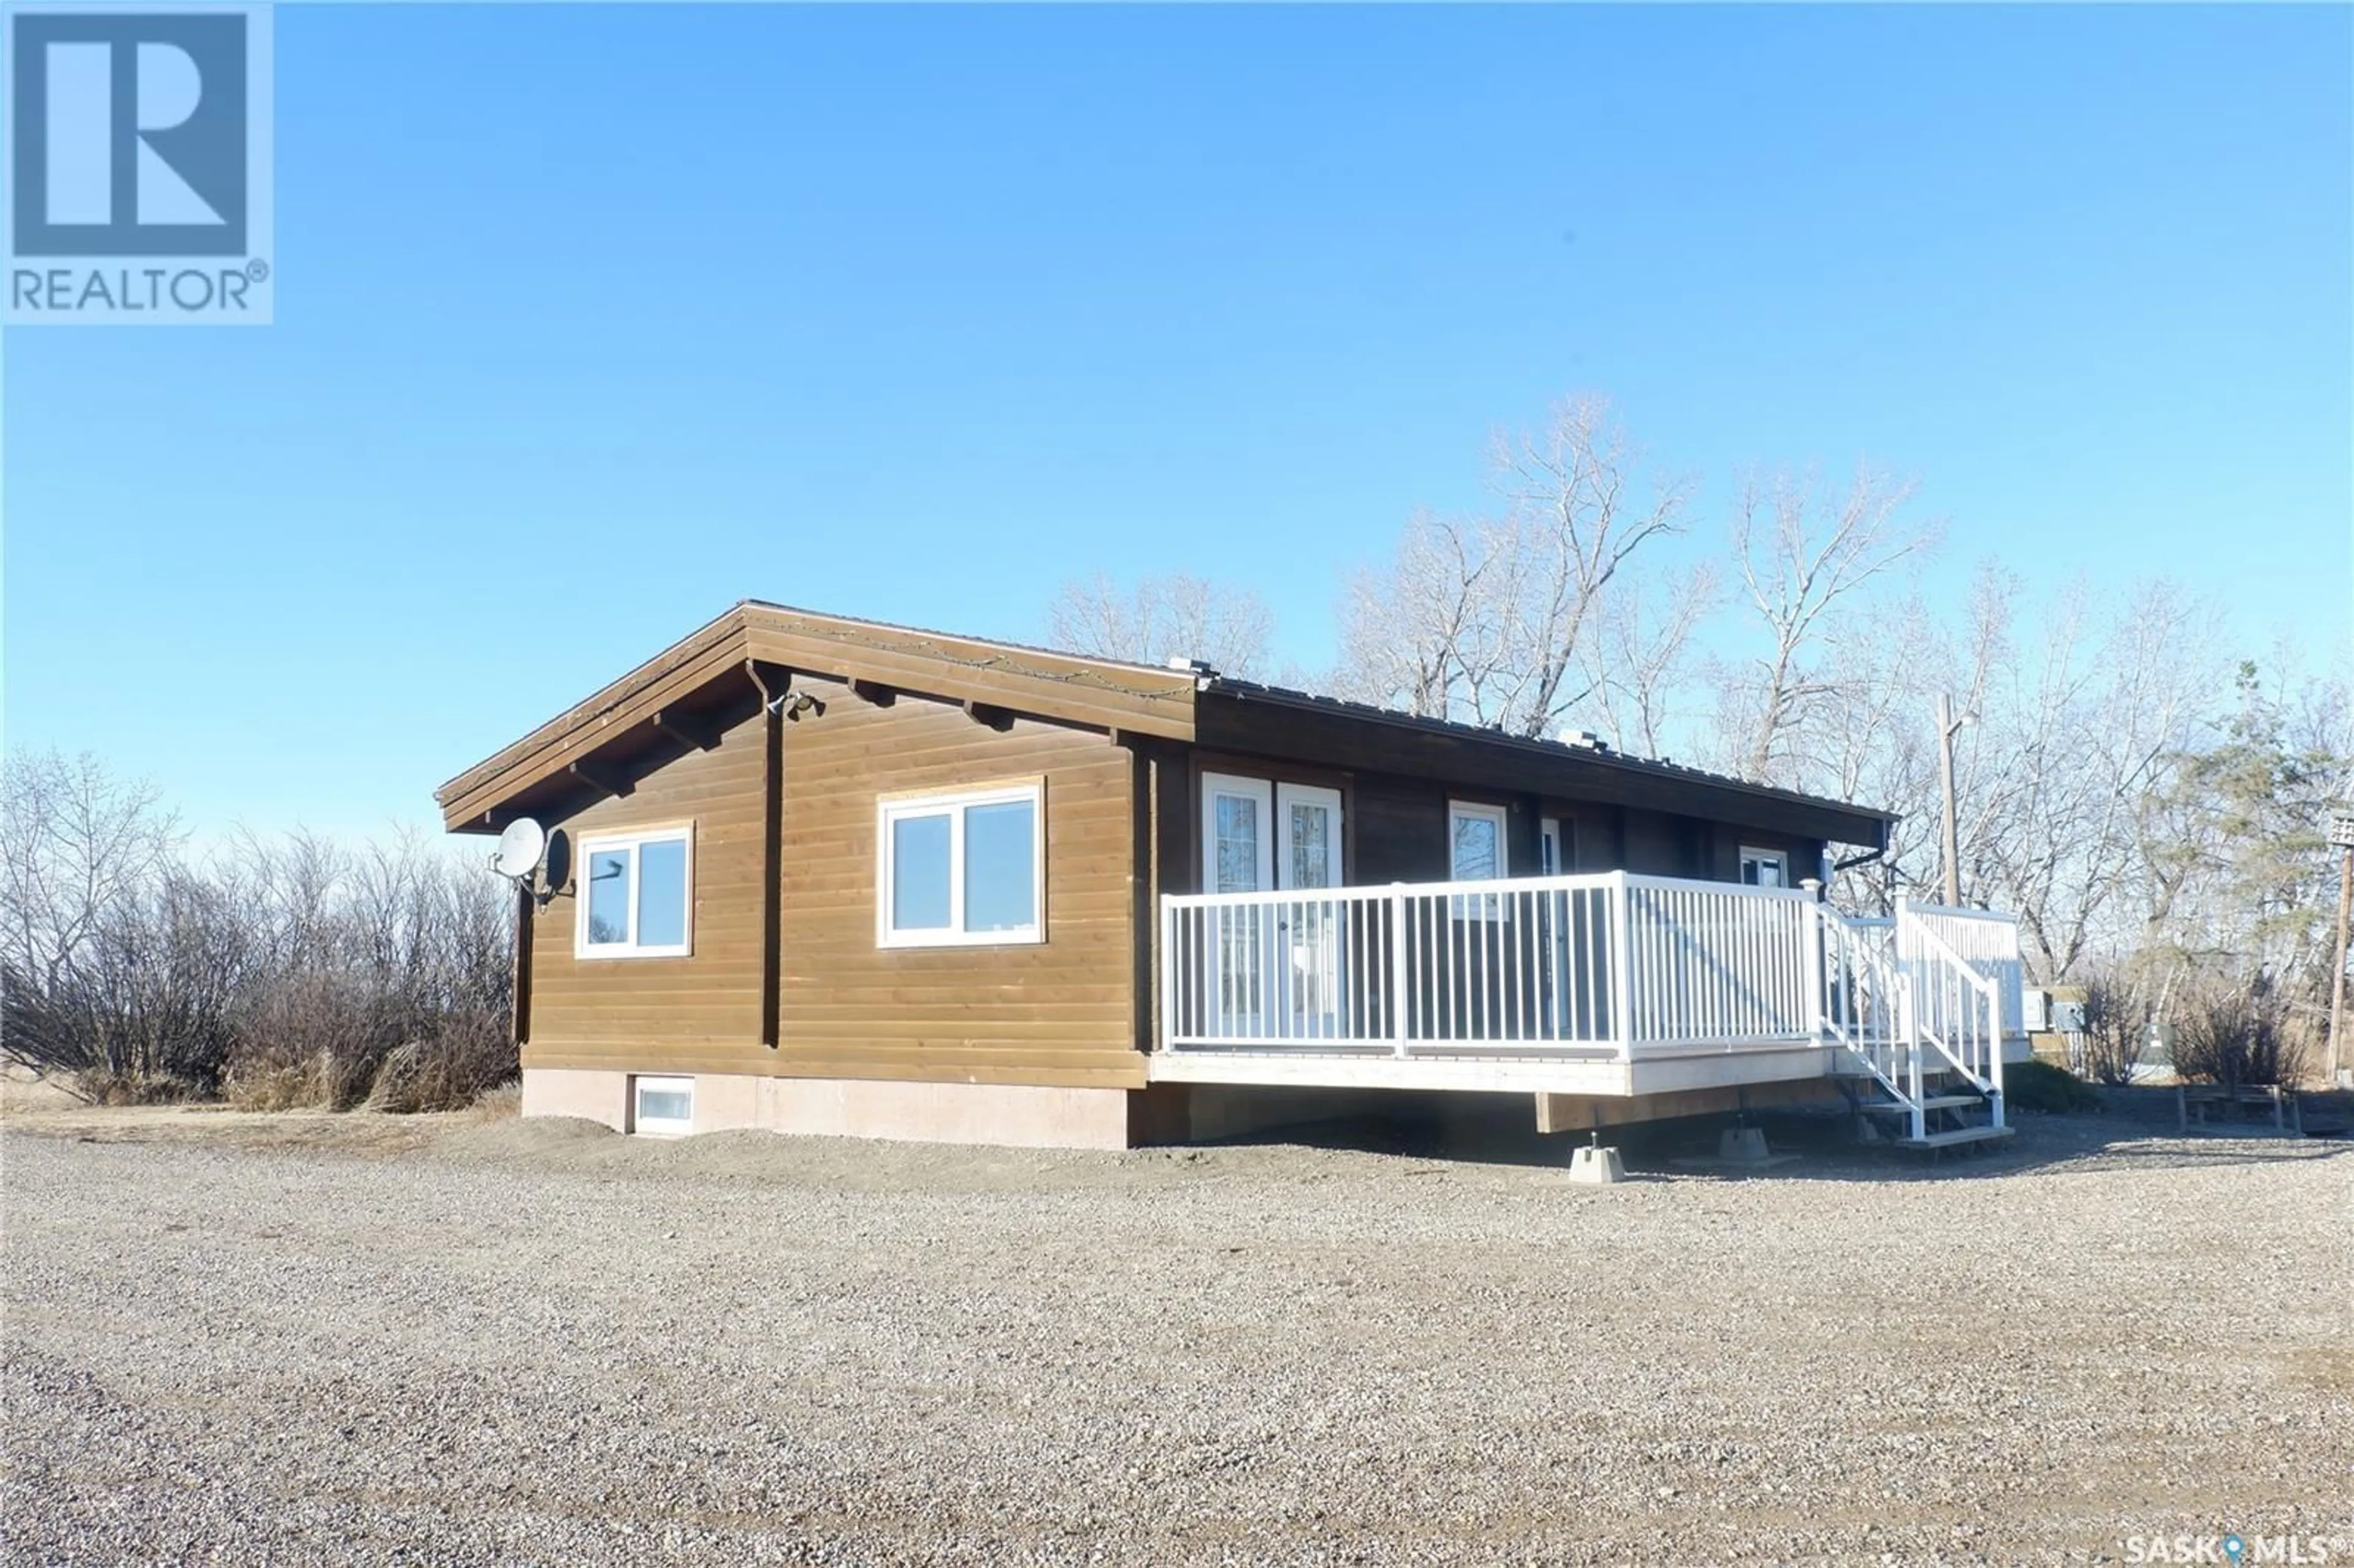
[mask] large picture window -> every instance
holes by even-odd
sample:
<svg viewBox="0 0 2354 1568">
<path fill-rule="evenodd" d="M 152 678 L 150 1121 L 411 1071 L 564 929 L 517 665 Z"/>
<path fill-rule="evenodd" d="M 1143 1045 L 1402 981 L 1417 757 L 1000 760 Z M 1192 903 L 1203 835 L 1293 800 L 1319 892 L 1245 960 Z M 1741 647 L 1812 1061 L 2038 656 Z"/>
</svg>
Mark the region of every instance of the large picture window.
<svg viewBox="0 0 2354 1568">
<path fill-rule="evenodd" d="M 1035 784 L 885 800 L 879 805 L 877 915 L 878 942 L 885 947 L 1021 943 L 1044 940 L 1044 846 L 1040 787 Z"/>
<path fill-rule="evenodd" d="M 579 913 L 575 952 L 584 959 L 684 957 L 691 953 L 691 828 L 676 826 L 581 837 L 579 847 Z"/>
</svg>

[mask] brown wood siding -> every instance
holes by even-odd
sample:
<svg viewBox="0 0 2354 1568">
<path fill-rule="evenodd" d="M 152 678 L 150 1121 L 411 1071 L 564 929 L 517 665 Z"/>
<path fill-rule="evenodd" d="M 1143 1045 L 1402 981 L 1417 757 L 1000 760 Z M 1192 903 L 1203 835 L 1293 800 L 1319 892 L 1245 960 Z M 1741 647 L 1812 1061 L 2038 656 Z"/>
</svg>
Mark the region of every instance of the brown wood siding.
<svg viewBox="0 0 2354 1568">
<path fill-rule="evenodd" d="M 1017 719 L 1003 732 L 975 722 L 959 708 L 905 695 L 888 707 L 869 706 L 844 694 L 820 715 L 786 726 L 783 764 L 785 850 L 781 897 L 782 1042 L 775 1071 L 789 1075 L 1134 1088 L 1144 1083 L 1135 1009 L 1134 766 L 1130 753 L 1101 734 Z M 876 935 L 877 797 L 1044 778 L 1047 938 L 1043 943 L 931 948 L 879 947 Z"/>
<path fill-rule="evenodd" d="M 1656 811 L 1630 809 L 1625 814 L 1624 865 L 1617 868 L 1640 874 L 1686 878 L 1704 876 L 1702 847 L 1695 842 L 1696 832 L 1705 832 L 1705 825 L 1686 818 Z"/>
<path fill-rule="evenodd" d="M 1352 885 L 1366 885 L 1447 880 L 1452 869 L 1447 843 L 1446 794 L 1426 782 L 1382 777 L 1366 777 L 1357 779 L 1350 800 L 1357 811 L 1351 833 L 1356 863 L 1347 870 Z"/>
<path fill-rule="evenodd" d="M 729 728 L 713 751 L 688 750 L 635 779 L 630 794 L 601 800 L 554 824 L 572 838 L 571 889 L 551 899 L 536 913 L 533 934 L 529 1037 L 522 1054 L 525 1067 L 578 1067 L 658 1071 L 766 1073 L 773 1054 L 761 1043 L 764 726 L 757 717 Z M 578 840 L 601 831 L 692 822 L 692 954 L 682 959 L 577 959 L 578 889 L 587 870 Z"/>
</svg>

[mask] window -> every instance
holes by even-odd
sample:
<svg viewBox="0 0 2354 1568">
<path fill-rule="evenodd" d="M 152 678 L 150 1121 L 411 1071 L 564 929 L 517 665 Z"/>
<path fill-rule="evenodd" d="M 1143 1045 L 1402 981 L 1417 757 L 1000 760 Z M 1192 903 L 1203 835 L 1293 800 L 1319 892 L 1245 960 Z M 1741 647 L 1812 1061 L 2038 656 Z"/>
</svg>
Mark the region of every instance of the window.
<svg viewBox="0 0 2354 1568">
<path fill-rule="evenodd" d="M 1492 880 L 1506 877 L 1506 811 L 1503 807 L 1457 801 L 1449 801 L 1450 879 L 1459 881 Z"/>
<path fill-rule="evenodd" d="M 691 952 L 691 828 L 671 827 L 620 834 L 584 836 L 579 846 L 583 873 L 576 953 L 588 959 L 681 957 Z"/>
<path fill-rule="evenodd" d="M 1763 850 L 1744 846 L 1739 851 L 1740 880 L 1744 885 L 1779 888 L 1787 886 L 1786 857 L 1781 852 Z"/>
<path fill-rule="evenodd" d="M 1574 821 L 1565 825 L 1561 819 L 1547 817 L 1541 819 L 1539 844 L 1541 876 L 1556 876 L 1569 874 L 1574 854 Z"/>
<path fill-rule="evenodd" d="M 948 795 L 884 800 L 879 807 L 878 944 L 884 946 L 934 946 L 1035 942 L 1043 939 L 1043 846 L 1040 787 L 1035 784 Z"/>
<path fill-rule="evenodd" d="M 1503 878 L 1508 874 L 1506 840 L 1508 817 L 1504 807 L 1451 800 L 1447 806 L 1451 881 L 1485 881 Z M 1451 899 L 1451 915 L 1458 919 L 1492 919 L 1499 915 L 1500 899 L 1495 894 Z"/>
<path fill-rule="evenodd" d="M 639 1076 L 632 1077 L 631 1128 L 640 1134 L 683 1135 L 693 1131 L 694 1078 L 683 1076 Z"/>
</svg>

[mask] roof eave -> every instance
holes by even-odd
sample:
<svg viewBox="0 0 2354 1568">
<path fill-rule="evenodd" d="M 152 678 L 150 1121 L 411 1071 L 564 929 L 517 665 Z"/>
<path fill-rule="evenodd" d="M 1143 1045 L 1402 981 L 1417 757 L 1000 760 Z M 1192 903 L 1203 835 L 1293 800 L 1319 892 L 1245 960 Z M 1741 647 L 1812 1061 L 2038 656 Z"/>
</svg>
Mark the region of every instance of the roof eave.
<svg viewBox="0 0 2354 1568">
<path fill-rule="evenodd" d="M 1901 819 L 1901 813 L 1732 778 L 1597 747 L 1587 748 L 1441 720 L 1214 676 L 1204 686 L 1205 693 L 1240 702 L 1270 705 L 1345 721 L 1386 726 L 1476 746 L 1491 747 L 1542 761 L 1598 768 L 1686 788 L 1756 800 L 1762 804 L 1850 819 L 1874 827 L 1867 836 L 1840 837 L 1836 841 L 1877 848 L 1887 844 L 1890 826 Z"/>
</svg>

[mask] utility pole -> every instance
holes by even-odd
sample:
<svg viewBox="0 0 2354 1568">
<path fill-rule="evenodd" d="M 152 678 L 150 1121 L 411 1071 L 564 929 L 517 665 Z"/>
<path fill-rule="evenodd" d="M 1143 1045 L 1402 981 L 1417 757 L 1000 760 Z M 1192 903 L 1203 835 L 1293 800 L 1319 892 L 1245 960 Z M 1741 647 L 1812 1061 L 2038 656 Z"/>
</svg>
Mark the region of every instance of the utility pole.
<svg viewBox="0 0 2354 1568">
<path fill-rule="evenodd" d="M 1956 796 L 1955 779 L 1954 739 L 1959 729 L 1976 721 L 1976 714 L 1966 714 L 1956 719 L 1949 696 L 1941 693 L 1936 700 L 1936 719 L 1939 731 L 1943 798 L 1944 901 L 1948 907 L 1961 906 L 1959 873 Z"/>
<path fill-rule="evenodd" d="M 2327 1088 L 2338 1088 L 2339 1074 L 2347 1060 L 2341 1041 L 2345 1001 L 2349 916 L 2354 914 L 2354 813 L 2342 811 L 2333 816 L 2329 842 L 2339 850 L 2341 874 L 2334 957 L 2332 995 L 2327 1046 Z"/>
</svg>

